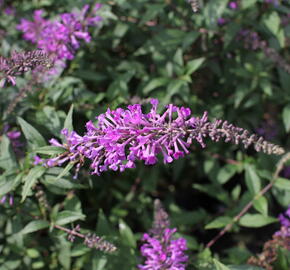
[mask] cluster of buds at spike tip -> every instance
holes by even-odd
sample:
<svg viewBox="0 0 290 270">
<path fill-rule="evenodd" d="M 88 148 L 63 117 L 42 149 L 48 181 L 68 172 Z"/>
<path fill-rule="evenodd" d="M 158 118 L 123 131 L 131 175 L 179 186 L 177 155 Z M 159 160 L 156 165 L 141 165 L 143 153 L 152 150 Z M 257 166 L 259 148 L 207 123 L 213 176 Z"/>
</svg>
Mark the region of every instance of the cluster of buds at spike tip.
<svg viewBox="0 0 290 270">
<path fill-rule="evenodd" d="M 85 237 L 84 244 L 90 248 L 94 248 L 98 250 L 110 253 L 115 251 L 118 249 L 113 244 L 94 234 L 86 234 Z"/>
<path fill-rule="evenodd" d="M 157 113 L 158 100 L 151 98 L 151 103 L 152 107 L 149 113 L 143 113 L 141 104 L 129 105 L 127 109 L 123 109 L 119 108 L 115 110 L 108 109 L 106 113 L 102 114 L 97 117 L 98 122 L 95 126 L 91 120 L 86 125 L 87 131 L 82 137 L 73 131 L 71 132 L 65 129 L 61 132 L 66 137 L 66 142 L 62 144 L 57 139 L 51 139 L 50 143 L 54 146 L 60 147 L 64 149 L 64 153 L 49 159 L 43 160 L 39 157 L 35 155 L 35 164 L 41 163 L 48 167 L 60 166 L 66 162 L 71 162 L 76 164 L 78 171 L 86 159 L 90 160 L 91 173 L 99 175 L 103 172 L 109 170 L 118 171 L 123 171 L 128 168 L 135 168 L 137 160 L 141 160 L 147 165 L 153 165 L 157 163 L 159 155 L 163 156 L 163 163 L 171 163 L 173 160 L 181 158 L 190 153 L 190 146 L 195 141 L 199 143 L 203 148 L 206 146 L 204 140 L 207 137 L 216 142 L 221 140 L 236 144 L 242 143 L 246 148 L 252 144 L 256 151 L 261 151 L 267 154 L 284 154 L 284 149 L 268 142 L 256 135 L 252 135 L 246 130 L 242 128 L 236 127 L 226 121 L 216 120 L 210 123 L 206 111 L 201 118 L 192 116 L 190 108 L 180 107 L 170 104 L 166 106 L 165 112 L 161 114 Z"/>
<path fill-rule="evenodd" d="M 14 85 L 16 84 L 16 76 L 17 76 L 41 66 L 48 69 L 52 67 L 53 63 L 51 59 L 48 54 L 41 50 L 35 50 L 31 51 L 18 52 L 16 51 L 12 52 L 11 57 L 7 58 L 0 56 L 0 62 L 1 84 L 2 88 L 7 80 Z"/>
<path fill-rule="evenodd" d="M 54 225 L 54 227 L 61 230 L 66 232 L 68 236 L 68 240 L 71 242 L 74 242 L 76 237 L 78 237 L 84 239 L 84 245 L 85 245 L 90 248 L 94 248 L 101 251 L 109 253 L 115 252 L 117 249 L 117 247 L 104 239 L 103 238 L 91 233 L 85 234 L 80 233 L 81 227 L 80 229 L 80 225 L 75 226 L 72 230 L 68 229 L 64 227 L 58 225 Z"/>
<path fill-rule="evenodd" d="M 141 247 L 141 254 L 145 257 L 145 261 L 143 265 L 138 265 L 138 268 L 142 270 L 156 269 L 181 270 L 185 270 L 186 264 L 188 260 L 188 256 L 184 254 L 187 249 L 187 244 L 185 238 L 179 238 L 175 239 L 172 235 L 178 230 L 169 228 L 170 224 L 167 214 L 163 208 L 160 201 L 155 201 L 154 218 L 153 228 L 149 232 L 144 234 L 142 239 L 144 243 Z"/>
</svg>

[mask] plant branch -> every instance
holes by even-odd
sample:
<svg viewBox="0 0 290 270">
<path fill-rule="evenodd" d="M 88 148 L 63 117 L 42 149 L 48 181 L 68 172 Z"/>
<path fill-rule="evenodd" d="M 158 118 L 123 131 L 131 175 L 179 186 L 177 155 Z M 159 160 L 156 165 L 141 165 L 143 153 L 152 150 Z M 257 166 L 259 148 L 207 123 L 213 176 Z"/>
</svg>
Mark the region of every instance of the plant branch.
<svg viewBox="0 0 290 270">
<path fill-rule="evenodd" d="M 206 248 L 209 248 L 216 243 L 218 239 L 219 239 L 232 228 L 235 223 L 239 221 L 242 216 L 253 206 L 255 200 L 259 199 L 262 196 L 269 190 L 270 190 L 277 180 L 279 175 L 279 174 L 283 168 L 284 164 L 289 160 L 290 160 L 290 152 L 287 152 L 279 161 L 276 166 L 276 169 L 273 175 L 271 182 L 267 185 L 261 190 L 260 190 L 258 194 L 256 194 L 254 198 L 241 210 L 239 214 L 234 217 L 231 222 L 232 223 L 227 224 L 225 228 L 216 235 L 211 241 L 207 243 Z"/>
</svg>

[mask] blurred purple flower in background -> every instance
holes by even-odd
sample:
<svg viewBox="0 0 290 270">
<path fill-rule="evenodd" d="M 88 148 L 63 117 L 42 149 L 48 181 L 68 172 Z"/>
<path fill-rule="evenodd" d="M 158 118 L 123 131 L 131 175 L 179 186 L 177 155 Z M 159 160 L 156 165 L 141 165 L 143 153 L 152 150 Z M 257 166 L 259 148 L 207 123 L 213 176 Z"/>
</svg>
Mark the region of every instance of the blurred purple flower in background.
<svg viewBox="0 0 290 270">
<path fill-rule="evenodd" d="M 279 0 L 263 0 L 267 3 L 272 4 L 276 6 L 280 5 L 279 4 Z"/>
<path fill-rule="evenodd" d="M 16 14 L 15 7 L 14 9 L 11 5 L 11 7 L 8 7 L 4 9 L 4 13 L 7 15 L 11 15 L 11 16 Z"/>
<path fill-rule="evenodd" d="M 238 8 L 238 3 L 235 1 L 231 1 L 231 3 L 230 1 L 228 5 L 229 7 L 229 8 L 234 10 Z"/>
<path fill-rule="evenodd" d="M 155 213 L 153 227 L 149 233 L 145 233 L 142 239 L 145 243 L 141 247 L 141 254 L 146 258 L 143 265 L 138 265 L 139 269 L 144 270 L 184 270 L 188 259 L 188 256 L 184 253 L 187 249 L 187 244 L 185 238 L 180 238 L 174 239 L 173 236 L 177 229 L 170 229 L 169 227 L 170 223 L 168 219 L 168 215 L 163 208 L 159 200 L 155 200 Z"/>
<path fill-rule="evenodd" d="M 4 203 L 8 202 L 10 206 L 13 206 L 14 202 L 14 198 L 13 195 L 9 194 L 7 194 L 3 196 L 0 200 L 0 204 L 4 204 Z"/>
<path fill-rule="evenodd" d="M 222 18 L 218 18 L 217 22 L 219 26 L 221 26 L 227 23 L 229 21 L 227 19 L 220 17 Z"/>
<path fill-rule="evenodd" d="M 286 209 L 285 213 L 281 213 L 278 218 L 280 218 L 279 219 L 281 226 L 280 230 L 275 233 L 276 236 L 286 237 L 290 237 L 290 206 L 289 204 L 287 211 Z M 289 249 L 290 247 L 290 241 L 289 243 Z"/>
<path fill-rule="evenodd" d="M 256 128 L 255 131 L 258 135 L 262 136 L 267 140 L 272 140 L 277 136 L 278 132 L 278 128 L 276 124 L 272 121 L 265 121 L 259 126 L 261 127 Z"/>
<path fill-rule="evenodd" d="M 64 13 L 54 20 L 48 20 L 43 18 L 44 12 L 43 10 L 35 10 L 32 22 L 26 19 L 21 19 L 20 23 L 17 27 L 17 29 L 22 31 L 24 39 L 36 44 L 38 48 L 42 49 L 57 60 L 70 60 L 74 58 L 75 51 L 80 47 L 79 40 L 83 40 L 90 43 L 91 37 L 88 31 L 88 26 L 95 26 L 103 19 L 95 13 L 100 9 L 101 5 L 100 4 L 96 4 L 90 13 L 89 10 L 89 5 L 85 5 L 82 10 L 69 13 Z"/>
<path fill-rule="evenodd" d="M 281 174 L 282 174 L 282 176 L 286 178 L 290 178 L 290 166 L 285 166 Z"/>
</svg>

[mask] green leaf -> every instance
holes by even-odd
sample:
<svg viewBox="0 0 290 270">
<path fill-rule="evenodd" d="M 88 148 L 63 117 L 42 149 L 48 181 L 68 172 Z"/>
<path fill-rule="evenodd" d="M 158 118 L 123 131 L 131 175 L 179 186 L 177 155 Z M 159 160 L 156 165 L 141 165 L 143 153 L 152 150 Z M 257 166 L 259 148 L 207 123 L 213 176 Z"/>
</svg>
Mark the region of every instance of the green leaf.
<svg viewBox="0 0 290 270">
<path fill-rule="evenodd" d="M 30 248 L 26 250 L 27 255 L 31 258 L 36 258 L 40 257 L 40 253 L 37 249 L 33 248 Z"/>
<path fill-rule="evenodd" d="M 261 80 L 260 83 L 260 85 L 263 91 L 266 95 L 271 96 L 273 95 L 272 85 L 270 81 L 266 80 Z"/>
<path fill-rule="evenodd" d="M 7 175 L 3 174 L 1 177 L 0 188 L 0 197 L 4 196 L 6 194 L 11 191 L 20 183 L 22 176 L 22 174 L 18 174 L 17 177 L 15 174 Z"/>
<path fill-rule="evenodd" d="M 46 170 L 47 169 L 41 166 L 37 166 L 37 167 L 32 168 L 29 172 L 27 176 L 23 179 L 24 185 L 22 191 L 22 197 L 21 202 L 23 202 L 29 193 L 31 189 L 38 179 L 38 178 L 42 176 Z"/>
<path fill-rule="evenodd" d="M 27 140 L 30 147 L 33 148 L 40 147 L 46 145 L 46 143 L 44 139 L 40 133 L 32 126 L 23 119 L 19 117 L 17 118 L 22 130 L 24 135 Z"/>
<path fill-rule="evenodd" d="M 242 9 L 246 9 L 251 7 L 256 4 L 257 0 L 244 0 L 240 3 L 242 4 L 241 7 Z"/>
<path fill-rule="evenodd" d="M 114 39 L 112 45 L 113 48 L 116 48 L 120 42 L 122 37 L 125 35 L 129 28 L 128 24 L 127 24 L 120 22 L 118 23 L 117 23 L 114 30 L 113 31 L 114 35 Z"/>
<path fill-rule="evenodd" d="M 199 58 L 192 60 L 188 62 L 187 61 L 186 68 L 186 75 L 190 75 L 194 72 L 204 63 L 205 59 L 206 58 L 203 57 Z"/>
<path fill-rule="evenodd" d="M 258 199 L 254 200 L 253 204 L 254 208 L 262 214 L 262 215 L 267 216 L 268 214 L 268 203 L 267 199 L 263 196 L 259 197 Z"/>
<path fill-rule="evenodd" d="M 163 101 L 167 103 L 171 99 L 173 95 L 177 94 L 181 96 L 182 94 L 182 87 L 186 85 L 188 83 L 183 80 L 177 79 L 175 79 L 171 81 L 167 87 L 166 92 L 167 90 L 167 94 Z"/>
<path fill-rule="evenodd" d="M 17 270 L 21 268 L 20 266 L 23 261 L 19 259 L 20 260 L 13 258 L 15 259 L 10 259 L 9 261 L 8 257 L 6 260 L 5 258 L 5 263 L 0 265 L 0 270 L 15 270 L 13 269 Z M 0 261 L 3 262 L 3 261 L 4 260 Z"/>
<path fill-rule="evenodd" d="M 218 183 L 223 184 L 224 184 L 234 176 L 236 172 L 236 166 L 231 164 L 228 164 L 221 168 L 218 173 L 217 178 Z"/>
<path fill-rule="evenodd" d="M 49 106 L 45 106 L 42 111 L 42 112 L 44 115 L 44 121 L 45 121 L 44 125 L 50 130 L 52 134 L 59 134 L 61 130 L 61 122 L 59 118 L 58 114 L 55 109 L 55 108 Z"/>
<path fill-rule="evenodd" d="M 272 217 L 267 217 L 263 215 L 259 214 L 246 214 L 240 219 L 239 223 L 240 225 L 245 227 L 256 228 L 261 227 L 267 225 L 271 223 L 277 222 L 277 219 Z"/>
<path fill-rule="evenodd" d="M 106 263 L 110 264 L 110 262 L 108 256 L 106 256 L 102 254 L 98 253 L 96 257 L 95 255 L 92 261 L 93 268 L 91 269 L 96 270 L 100 270 L 107 269 L 109 268 L 104 267 L 108 264 Z M 121 268 L 122 270 L 122 267 Z"/>
<path fill-rule="evenodd" d="M 96 231 L 98 235 L 112 235 L 113 233 L 113 231 L 102 209 L 100 209 L 98 215 L 98 219 Z"/>
<path fill-rule="evenodd" d="M 289 270 L 290 268 L 290 251 L 285 248 L 279 247 L 277 251 L 277 258 L 274 263 L 274 269 L 285 270 Z"/>
<path fill-rule="evenodd" d="M 144 95 L 148 95 L 151 91 L 161 86 L 163 86 L 167 84 L 168 84 L 169 80 L 168 78 L 160 77 L 159 78 L 155 78 L 149 81 L 150 82 L 146 85 L 145 86 L 142 91 Z"/>
<path fill-rule="evenodd" d="M 58 155 L 63 153 L 67 150 L 65 149 L 60 147 L 54 146 L 45 146 L 41 147 L 34 149 L 34 152 L 39 154 L 54 155 Z"/>
<path fill-rule="evenodd" d="M 286 39 L 284 29 L 279 29 L 279 31 L 277 35 L 276 36 L 276 37 L 279 42 L 279 46 L 280 44 L 281 48 L 284 48 L 286 44 L 285 40 L 286 42 Z"/>
<path fill-rule="evenodd" d="M 65 224 L 73 222 L 77 220 L 83 220 L 85 219 L 85 215 L 79 212 L 69 211 L 70 210 L 65 210 L 63 211 L 58 213 L 56 219 L 55 224 L 58 225 L 65 225 Z"/>
<path fill-rule="evenodd" d="M 55 181 L 56 179 L 56 181 L 60 179 L 64 176 L 73 168 L 74 164 L 70 162 L 69 162 L 63 170 L 56 178 Z"/>
<path fill-rule="evenodd" d="M 226 31 L 224 35 L 224 48 L 227 48 L 232 41 L 236 36 L 237 34 L 240 30 L 240 24 L 236 23 L 234 21 L 230 23 L 226 29 Z"/>
<path fill-rule="evenodd" d="M 247 164 L 245 167 L 246 172 L 245 174 L 245 178 L 246 184 L 248 188 L 252 195 L 254 195 L 258 193 L 260 191 L 261 187 L 261 182 L 260 178 L 257 174 L 253 166 Z"/>
<path fill-rule="evenodd" d="M 149 21 L 154 19 L 157 15 L 163 11 L 164 9 L 165 4 L 157 4 L 151 3 L 153 4 L 148 5 L 145 14 L 143 15 L 141 20 L 139 24 L 142 25 Z"/>
<path fill-rule="evenodd" d="M 274 184 L 274 186 L 282 190 L 290 190 L 290 180 L 285 178 L 280 177 L 278 178 L 277 178 Z"/>
<path fill-rule="evenodd" d="M 286 132 L 289 132 L 290 130 L 290 104 L 286 106 L 285 106 L 282 112 L 282 116 Z"/>
<path fill-rule="evenodd" d="M 204 17 L 206 21 L 207 26 L 211 29 L 215 28 L 217 24 L 217 19 L 221 17 L 227 6 L 228 2 L 228 0 L 217 0 L 213 1 L 209 1 L 205 8 L 203 9 L 204 11 Z"/>
<path fill-rule="evenodd" d="M 71 268 L 71 248 L 70 250 L 71 245 L 65 238 L 61 238 L 59 239 L 58 254 L 58 259 L 64 270 L 70 270 Z"/>
<path fill-rule="evenodd" d="M 72 120 L 73 112 L 73 108 L 74 108 L 73 104 L 72 104 L 68 113 L 65 120 L 64 124 L 64 128 L 68 130 L 69 132 L 73 131 L 73 118 Z"/>
<path fill-rule="evenodd" d="M 36 220 L 32 221 L 25 226 L 20 232 L 20 233 L 25 234 L 31 233 L 42 229 L 50 227 L 49 226 L 49 222 L 44 220 Z"/>
<path fill-rule="evenodd" d="M 76 257 L 81 256 L 87 253 L 87 252 L 91 249 L 86 246 L 82 244 L 76 244 L 75 246 L 74 244 L 72 251 L 71 250 L 71 255 L 72 257 Z"/>
<path fill-rule="evenodd" d="M 205 226 L 205 229 L 211 229 L 222 228 L 226 226 L 227 225 L 232 222 L 232 218 L 231 218 L 227 216 L 221 216 L 223 217 L 219 217 L 215 219 L 211 222 Z"/>
<path fill-rule="evenodd" d="M 43 179 L 40 181 L 45 185 L 51 185 L 59 188 L 66 189 L 80 189 L 85 188 L 85 186 L 78 183 L 67 180 L 63 178 L 61 178 L 57 179 L 52 177 L 52 175 L 45 175 Z"/>
<path fill-rule="evenodd" d="M 280 24 L 280 17 L 278 13 L 274 11 L 269 14 L 269 15 L 265 17 L 263 21 L 266 26 L 272 33 L 272 34 L 277 35 L 279 30 Z"/>
<path fill-rule="evenodd" d="M 14 168 L 17 168 L 17 164 L 14 152 L 13 152 L 10 141 L 7 136 L 3 135 L 1 139 L 0 152 L 0 167 L 6 170 L 10 170 Z"/>
<path fill-rule="evenodd" d="M 213 259 L 213 260 L 215 267 L 216 270 L 230 270 L 230 268 L 229 268 L 215 259 Z"/>
<path fill-rule="evenodd" d="M 233 265 L 229 266 L 230 270 L 265 270 L 265 269 L 260 267 L 249 265 L 243 265 L 235 266 L 237 265 L 231 266 Z"/>
<path fill-rule="evenodd" d="M 174 56 L 173 57 L 174 66 L 179 65 L 177 66 L 182 67 L 184 66 L 183 53 L 181 49 L 179 47 L 176 51 Z"/>
<path fill-rule="evenodd" d="M 129 227 L 125 222 L 121 220 L 119 223 L 119 230 L 122 241 L 123 239 L 124 244 L 128 245 L 133 248 L 136 248 L 136 241 L 134 235 L 132 231 Z"/>
</svg>

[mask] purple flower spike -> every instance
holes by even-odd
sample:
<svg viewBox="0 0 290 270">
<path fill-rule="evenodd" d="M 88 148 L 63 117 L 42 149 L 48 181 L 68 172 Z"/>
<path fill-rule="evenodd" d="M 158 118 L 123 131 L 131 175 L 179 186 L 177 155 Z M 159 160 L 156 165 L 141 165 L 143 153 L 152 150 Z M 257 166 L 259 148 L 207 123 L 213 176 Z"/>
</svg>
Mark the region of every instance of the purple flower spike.
<svg viewBox="0 0 290 270">
<path fill-rule="evenodd" d="M 43 162 L 47 167 L 59 166 L 67 161 L 74 162 L 79 170 L 85 159 L 89 159 L 91 163 L 92 174 L 100 175 L 104 171 L 110 170 L 117 171 L 123 171 L 128 168 L 135 168 L 135 164 L 138 160 L 142 161 L 147 165 L 155 165 L 158 161 L 158 156 L 163 157 L 163 163 L 171 163 L 174 159 L 178 159 L 190 153 L 190 145 L 196 140 L 204 149 L 205 145 L 204 139 L 207 137 L 216 142 L 223 139 L 227 142 L 231 142 L 236 144 L 241 143 L 247 148 L 249 145 L 254 144 L 256 150 L 264 152 L 268 154 L 283 154 L 285 150 L 278 146 L 266 142 L 263 138 L 256 135 L 250 135 L 248 131 L 234 126 L 225 121 L 217 120 L 209 123 L 206 111 L 201 118 L 192 116 L 189 108 L 179 107 L 172 104 L 167 105 L 165 111 L 161 114 L 157 113 L 158 100 L 152 98 L 151 103 L 152 107 L 149 113 L 144 113 L 140 104 L 129 105 L 127 109 L 118 108 L 115 110 L 108 109 L 106 113 L 97 116 L 98 124 L 94 125 L 90 120 L 86 125 L 87 132 L 82 137 L 73 131 L 62 130 L 62 134 L 66 139 L 66 144 L 61 144 L 56 139 L 49 140 L 52 145 L 64 148 L 66 152 Z"/>
</svg>

